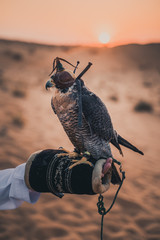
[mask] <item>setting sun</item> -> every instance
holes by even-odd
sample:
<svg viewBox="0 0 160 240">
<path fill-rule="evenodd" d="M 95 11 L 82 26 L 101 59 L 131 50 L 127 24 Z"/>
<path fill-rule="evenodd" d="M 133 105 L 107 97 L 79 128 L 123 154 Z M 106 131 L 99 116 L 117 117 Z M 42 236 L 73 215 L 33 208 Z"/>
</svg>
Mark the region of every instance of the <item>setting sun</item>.
<svg viewBox="0 0 160 240">
<path fill-rule="evenodd" d="M 63 0 L 59 1 L 47 0 L 32 1 L 24 0 L 0 0 L 0 39 L 10 39 L 22 41 L 50 44 L 53 45 L 88 45 L 113 47 L 118 45 L 134 43 L 143 44 L 160 41 L 160 16 L 159 12 L 160 6 L 160 0 L 130 0 L 108 1 L 104 0 L 100 1 L 85 0 L 77 1 L 67 1 Z M 58 24 L 54 23 L 58 18 Z M 53 9 L 57 9 L 56 10 L 53 15 Z M 38 3 L 38 12 L 37 9 L 37 1 Z"/>
<path fill-rule="evenodd" d="M 110 35 L 108 33 L 104 32 L 102 32 L 99 36 L 99 42 L 103 44 L 109 43 L 110 39 Z"/>
</svg>

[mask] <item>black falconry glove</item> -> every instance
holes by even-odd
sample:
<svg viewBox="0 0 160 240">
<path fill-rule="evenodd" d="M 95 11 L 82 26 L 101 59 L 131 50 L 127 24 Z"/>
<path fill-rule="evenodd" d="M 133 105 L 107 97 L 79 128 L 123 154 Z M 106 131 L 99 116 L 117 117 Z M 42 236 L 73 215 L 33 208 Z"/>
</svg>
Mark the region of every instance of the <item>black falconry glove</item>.
<svg viewBox="0 0 160 240">
<path fill-rule="evenodd" d="M 83 163 L 78 165 L 71 169 L 68 168 L 73 164 L 72 159 L 66 156 L 59 156 L 58 153 L 65 153 L 65 150 L 58 150 L 48 149 L 33 153 L 27 161 L 25 171 L 25 182 L 28 188 L 35 191 L 40 192 L 49 192 L 61 198 L 65 195 L 62 193 L 79 194 L 87 194 L 91 195 L 106 192 L 110 186 L 110 182 L 114 184 L 120 184 L 121 180 L 117 171 L 113 171 L 113 168 L 107 169 L 107 172 L 103 173 L 105 166 L 108 164 L 106 159 L 101 159 L 97 161 L 90 157 L 89 161 L 92 163 L 91 166 Z M 80 161 L 81 157 L 75 159 Z"/>
</svg>

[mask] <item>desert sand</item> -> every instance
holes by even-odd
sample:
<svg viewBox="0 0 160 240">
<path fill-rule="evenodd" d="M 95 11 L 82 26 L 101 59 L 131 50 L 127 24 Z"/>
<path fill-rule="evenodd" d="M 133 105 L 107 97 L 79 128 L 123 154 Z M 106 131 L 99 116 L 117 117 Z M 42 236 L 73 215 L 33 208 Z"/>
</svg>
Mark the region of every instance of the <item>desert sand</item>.
<svg viewBox="0 0 160 240">
<path fill-rule="evenodd" d="M 113 146 L 112 151 L 115 158 L 123 163 L 123 167 L 126 172 L 126 179 L 112 210 L 104 219 L 104 239 L 111 240 L 126 240 L 130 239 L 137 240 L 160 240 L 160 142 L 160 54 L 160 44 L 134 45 L 121 46 L 110 49 L 106 47 L 101 48 L 54 46 L 49 46 L 1 40 L 0 45 L 0 161 L 0 169 L 11 168 L 25 162 L 31 153 L 40 149 L 55 148 L 62 146 L 70 150 L 74 149 L 50 106 L 52 91 L 45 91 L 45 83 L 49 79 L 48 75 L 51 71 L 53 59 L 58 56 L 66 59 L 75 65 L 78 59 L 80 63 L 77 74 L 82 71 L 89 61 L 93 63 L 93 67 L 82 77 L 86 85 L 101 98 L 108 108 L 114 127 L 118 133 L 144 152 L 144 157 L 123 147 L 124 158 L 119 153 Z M 67 195 L 60 199 L 50 193 L 42 194 L 38 202 L 34 205 L 26 203 L 16 210 L 0 211 L 0 240 L 51 240 L 55 239 L 64 240 L 91 240 L 100 239 L 100 222 L 101 218 L 97 211 L 97 204 L 98 195 L 93 196 Z M 109 207 L 118 186 L 111 185 L 109 191 L 104 194 L 105 208 Z M 140 108 L 134 108 L 141 102 Z M 72 69 L 67 64 L 67 68 Z"/>
</svg>

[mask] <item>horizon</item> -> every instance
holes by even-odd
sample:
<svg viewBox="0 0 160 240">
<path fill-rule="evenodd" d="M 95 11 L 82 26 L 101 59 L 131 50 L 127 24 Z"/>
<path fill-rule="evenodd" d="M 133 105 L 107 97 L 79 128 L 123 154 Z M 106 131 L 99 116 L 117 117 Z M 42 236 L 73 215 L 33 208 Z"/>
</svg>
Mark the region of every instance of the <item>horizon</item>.
<svg viewBox="0 0 160 240">
<path fill-rule="evenodd" d="M 160 40 L 159 42 L 152 42 L 140 43 L 132 42 L 128 43 L 124 43 L 117 45 L 109 46 L 106 44 L 93 44 L 95 45 L 87 44 L 56 44 L 51 44 L 43 42 L 33 41 L 28 41 L 17 39 L 1 38 L 0 36 L 0 41 L 10 42 L 24 44 L 30 44 L 42 46 L 51 47 L 77 47 L 98 48 L 114 48 L 124 46 L 139 45 L 137 46 L 153 45 L 160 44 Z"/>
</svg>

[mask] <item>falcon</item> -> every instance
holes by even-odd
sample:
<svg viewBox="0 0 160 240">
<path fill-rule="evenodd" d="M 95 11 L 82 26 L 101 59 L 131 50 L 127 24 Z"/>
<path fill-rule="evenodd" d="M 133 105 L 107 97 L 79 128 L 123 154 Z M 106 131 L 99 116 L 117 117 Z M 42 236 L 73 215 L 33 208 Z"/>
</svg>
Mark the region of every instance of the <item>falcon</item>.
<svg viewBox="0 0 160 240">
<path fill-rule="evenodd" d="M 119 151 L 123 155 L 120 145 L 122 145 L 138 153 L 143 155 L 143 152 L 142 152 L 122 137 L 114 130 L 111 118 L 106 107 L 99 97 L 88 89 L 85 85 L 81 77 L 85 72 L 91 66 L 91 62 L 86 69 L 76 78 L 75 75 L 76 65 L 74 72 L 68 71 L 70 70 L 65 70 L 60 61 L 61 60 L 67 61 L 63 59 L 57 57 L 54 62 L 52 72 L 57 71 L 51 76 L 50 80 L 46 84 L 46 89 L 51 88 L 51 87 L 55 89 L 54 94 L 51 100 L 51 105 L 54 112 L 59 119 L 65 131 L 75 148 L 75 152 L 83 155 L 82 159 L 74 163 L 71 168 L 79 164 L 84 163 L 91 164 L 87 159 L 87 155 L 91 155 L 95 160 L 104 159 L 108 159 L 113 158 L 110 147 L 110 143 L 114 145 Z M 112 162 L 112 169 L 115 168 Z"/>
</svg>

